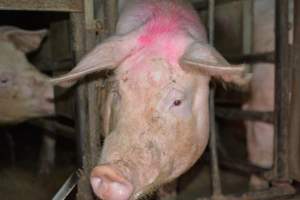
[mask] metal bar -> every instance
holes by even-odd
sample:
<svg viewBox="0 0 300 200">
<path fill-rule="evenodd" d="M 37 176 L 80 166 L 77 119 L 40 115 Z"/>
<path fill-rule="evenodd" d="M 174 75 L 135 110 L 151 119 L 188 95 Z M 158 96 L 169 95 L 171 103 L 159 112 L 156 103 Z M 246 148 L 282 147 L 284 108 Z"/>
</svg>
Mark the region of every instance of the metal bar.
<svg viewBox="0 0 300 200">
<path fill-rule="evenodd" d="M 77 137 L 78 156 L 79 164 L 83 169 L 78 185 L 77 199 L 82 200 L 92 200 L 93 198 L 91 189 L 89 183 L 89 172 L 85 169 L 88 169 L 89 164 L 89 160 L 87 146 L 88 143 L 86 135 L 89 131 L 89 122 L 88 115 L 89 117 L 88 108 L 88 101 L 87 97 L 88 95 L 87 84 L 83 81 L 78 86 L 76 92 L 76 109 L 77 115 L 76 124 L 76 128 L 78 132 Z M 71 23 L 71 29 L 73 37 L 72 45 L 74 50 L 76 61 L 79 61 L 86 51 L 86 36 L 85 17 L 84 13 L 71 13 L 70 17 Z"/>
<path fill-rule="evenodd" d="M 209 42 L 212 46 L 214 43 L 214 38 L 215 22 L 215 0 L 209 0 L 208 5 L 208 21 L 209 37 Z"/>
<path fill-rule="evenodd" d="M 199 11 L 208 9 L 209 5 L 209 4 L 208 0 L 203 0 L 205 1 L 199 1 L 193 2 L 193 4 L 195 8 L 195 9 Z M 242 1 L 240 0 L 216 0 L 216 5 L 228 3 L 236 1 Z"/>
<path fill-rule="evenodd" d="M 41 119 L 36 119 L 28 121 L 29 124 L 33 125 L 46 130 L 49 132 L 54 134 L 55 135 L 59 135 L 66 138 L 73 140 L 74 140 L 76 135 L 75 130 L 75 129 L 69 126 L 64 125 L 58 122 L 53 120 Z M 53 129 L 55 130 L 53 133 Z"/>
<path fill-rule="evenodd" d="M 212 189 L 213 193 L 211 198 L 216 199 L 222 198 L 222 191 L 220 174 L 218 161 L 217 146 L 217 142 L 216 136 L 217 138 L 215 119 L 214 104 L 215 88 L 211 88 L 210 91 L 209 105 L 210 119 L 210 139 L 209 143 L 211 159 L 211 169 L 212 185 Z M 209 0 L 208 3 L 208 20 L 209 38 L 209 42 L 212 46 L 214 44 L 214 40 L 215 20 L 215 0 Z"/>
<path fill-rule="evenodd" d="M 247 111 L 233 108 L 229 108 L 217 107 L 215 110 L 216 116 L 227 119 L 236 120 L 245 120 L 260 121 L 268 123 L 274 123 L 274 114 L 272 111 L 268 112 L 256 111 Z"/>
<path fill-rule="evenodd" d="M 217 150 L 216 134 L 217 136 L 216 130 L 214 106 L 214 97 L 215 91 L 213 87 L 212 89 L 210 89 L 209 111 L 210 113 L 210 139 L 209 143 L 211 159 L 211 167 L 212 187 L 213 193 L 212 197 L 216 199 L 221 196 L 222 196 L 222 192 L 220 175 Z"/>
<path fill-rule="evenodd" d="M 86 136 L 86 147 L 87 151 L 86 152 L 86 156 L 89 160 L 85 170 L 89 174 L 92 169 L 97 163 L 99 158 L 100 152 L 100 133 L 101 129 L 100 118 L 100 105 L 98 97 L 100 96 L 97 84 L 99 81 L 99 77 L 90 76 L 88 84 L 88 102 L 89 124 L 89 130 Z M 85 0 L 85 9 L 86 39 L 86 50 L 89 51 L 95 46 L 97 41 L 95 27 L 95 17 L 96 19 L 95 10 L 94 6 L 95 6 L 94 0 Z"/>
<path fill-rule="evenodd" d="M 288 197 L 293 197 L 293 196 L 295 193 L 296 192 L 294 188 L 290 186 L 285 186 L 283 187 L 273 187 L 268 190 L 264 190 L 252 192 L 248 192 L 241 195 L 241 194 L 228 195 L 224 196 L 223 196 L 222 200 L 280 200 L 285 199 Z M 214 198 L 197 198 L 197 200 L 214 200 Z"/>
<path fill-rule="evenodd" d="M 81 12 L 83 11 L 83 7 L 82 0 L 0 0 L 0 10 L 21 10 L 42 11 L 52 11 L 71 12 Z"/>
<path fill-rule="evenodd" d="M 294 37 L 292 61 L 293 69 L 292 93 L 291 104 L 291 113 L 290 136 L 289 143 L 290 149 L 289 147 L 290 159 L 289 161 L 290 165 L 290 173 L 293 179 L 300 181 L 300 161 L 299 157 L 300 147 L 300 134 L 299 136 L 300 129 L 300 125 L 299 121 L 300 117 L 300 87 L 299 89 L 300 83 L 300 0 L 295 0 L 294 3 Z"/>
<path fill-rule="evenodd" d="M 86 104 L 85 86 L 81 84 L 76 90 L 75 98 L 76 110 L 76 116 L 77 116 L 75 120 L 76 121 L 75 126 L 77 133 L 77 139 L 78 162 L 80 167 L 82 165 L 83 147 L 82 141 L 84 140 L 84 136 L 86 132 L 87 129 L 86 124 L 87 120 L 86 115 L 87 111 L 86 110 L 87 102 Z M 83 30 L 82 32 L 84 25 L 83 14 L 81 13 L 71 13 L 70 18 L 71 28 L 72 46 L 74 57 L 76 61 L 79 61 L 80 59 L 84 54 L 84 38 L 85 36 Z M 73 66 L 75 66 L 74 63 Z"/>
<path fill-rule="evenodd" d="M 275 180 L 280 181 L 289 181 L 288 162 L 288 145 L 289 129 L 288 131 L 289 123 L 289 112 L 291 89 L 291 67 L 289 63 L 289 48 L 288 43 L 289 37 L 288 30 L 289 26 L 288 21 L 288 0 L 276 0 L 276 21 L 275 25 L 276 29 L 276 38 L 275 42 L 276 50 L 276 59 L 275 82 L 275 140 L 274 151 L 275 149 L 274 176 Z"/>
<path fill-rule="evenodd" d="M 110 0 L 108 1 L 104 1 L 105 15 L 104 15 L 105 17 L 104 22 L 107 29 L 109 35 L 115 32 L 115 27 L 117 22 L 118 14 L 118 0 Z"/>
<path fill-rule="evenodd" d="M 63 200 L 67 198 L 75 187 L 79 179 L 78 171 L 75 172 L 70 175 L 70 176 L 59 190 L 52 199 L 53 200 Z"/>
<path fill-rule="evenodd" d="M 252 53 L 252 46 L 253 20 L 253 1 L 251 0 L 243 0 L 243 52 L 244 54 L 248 54 Z"/>
<path fill-rule="evenodd" d="M 275 58 L 274 52 L 264 52 L 266 53 L 248 54 L 237 56 L 225 56 L 226 59 L 231 63 L 239 64 L 244 63 L 248 63 L 252 64 L 260 62 L 273 63 L 275 62 Z"/>
</svg>

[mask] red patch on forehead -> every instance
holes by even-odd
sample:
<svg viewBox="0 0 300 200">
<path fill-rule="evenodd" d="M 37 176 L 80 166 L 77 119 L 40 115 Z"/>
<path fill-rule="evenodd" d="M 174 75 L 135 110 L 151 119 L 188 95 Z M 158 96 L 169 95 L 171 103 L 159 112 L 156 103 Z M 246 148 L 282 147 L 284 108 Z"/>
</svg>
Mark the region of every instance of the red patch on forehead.
<svg viewBox="0 0 300 200">
<path fill-rule="evenodd" d="M 139 41 L 141 45 L 145 46 L 149 45 L 158 39 L 166 34 L 171 34 L 176 32 L 178 28 L 178 22 L 175 20 L 170 19 L 166 18 L 162 18 L 157 20 L 149 22 L 146 26 L 144 34 L 139 37 Z"/>
<path fill-rule="evenodd" d="M 161 37 L 167 34 L 177 34 L 184 29 L 186 25 L 195 27 L 199 26 L 199 22 L 197 16 L 195 16 L 195 13 L 189 13 L 190 9 L 186 9 L 180 5 L 179 5 L 171 1 L 169 2 L 165 2 L 153 3 L 153 1 L 150 5 L 146 5 L 143 9 L 147 12 L 150 12 L 150 16 L 149 19 L 145 25 L 145 29 L 144 34 L 139 37 L 139 41 L 141 45 L 148 45 L 157 40 Z"/>
<path fill-rule="evenodd" d="M 158 56 L 166 59 L 172 64 L 177 64 L 180 56 L 182 56 L 183 52 L 186 47 L 188 37 L 185 32 L 188 27 L 193 27 L 196 29 L 201 26 L 197 16 L 192 10 L 186 9 L 183 5 L 175 3 L 171 1 L 160 1 L 157 3 L 153 3 L 145 6 L 141 9 L 146 13 L 150 13 L 148 21 L 144 24 L 144 32 L 139 36 L 138 41 L 142 48 L 146 48 L 150 50 Z"/>
</svg>

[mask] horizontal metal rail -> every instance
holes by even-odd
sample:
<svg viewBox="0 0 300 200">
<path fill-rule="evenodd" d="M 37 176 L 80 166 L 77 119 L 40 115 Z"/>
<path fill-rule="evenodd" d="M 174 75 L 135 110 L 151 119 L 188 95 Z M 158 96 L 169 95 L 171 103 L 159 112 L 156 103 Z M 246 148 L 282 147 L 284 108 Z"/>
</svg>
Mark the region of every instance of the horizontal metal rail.
<svg viewBox="0 0 300 200">
<path fill-rule="evenodd" d="M 207 0 L 206 1 L 194 2 L 193 3 L 194 6 L 196 10 L 200 10 L 199 11 L 208 9 L 209 5 L 209 1 Z M 216 2 L 217 6 L 219 4 L 223 4 L 236 1 L 243 1 L 241 0 L 224 0 L 222 1 L 218 1 Z"/>
<path fill-rule="evenodd" d="M 295 193 L 296 192 L 294 188 L 288 185 L 283 185 L 285 186 L 272 187 L 268 190 L 257 191 L 253 192 L 249 192 L 239 195 L 241 194 L 229 195 L 223 196 L 218 199 L 214 198 L 199 198 L 196 200 L 255 200 L 278 200 L 280 199 L 281 200 L 286 197 L 293 197 L 293 196 Z"/>
<path fill-rule="evenodd" d="M 231 63 L 239 64 L 242 63 L 251 63 L 251 64 L 260 62 L 273 63 L 275 62 L 275 53 L 273 52 L 266 52 L 264 53 L 250 54 L 234 56 L 225 56 L 227 60 Z"/>
<path fill-rule="evenodd" d="M 83 10 L 83 5 L 82 0 L 0 0 L 0 10 L 16 10 L 37 11 L 48 11 L 67 12 L 82 12 Z"/>
<path fill-rule="evenodd" d="M 215 111 L 216 115 L 216 116 L 227 119 L 238 120 L 245 120 L 260 121 L 268 123 L 273 123 L 274 121 L 274 112 L 270 111 L 262 112 L 264 111 L 247 111 L 234 108 L 230 108 L 216 107 Z"/>
</svg>

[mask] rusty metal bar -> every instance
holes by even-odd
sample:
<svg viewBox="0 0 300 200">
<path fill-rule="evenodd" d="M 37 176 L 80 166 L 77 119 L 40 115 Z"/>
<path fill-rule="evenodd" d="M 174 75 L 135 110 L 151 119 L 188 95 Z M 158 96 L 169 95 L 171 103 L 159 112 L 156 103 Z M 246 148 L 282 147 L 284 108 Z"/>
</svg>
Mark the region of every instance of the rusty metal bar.
<svg viewBox="0 0 300 200">
<path fill-rule="evenodd" d="M 82 0 L 0 0 L 0 10 L 21 10 L 42 11 L 52 11 L 71 12 L 81 12 L 83 11 L 83 7 Z"/>
<path fill-rule="evenodd" d="M 300 87 L 299 89 L 300 83 L 300 0 L 294 0 L 294 34 L 293 53 L 292 57 L 293 73 L 292 87 L 291 110 L 291 117 L 289 146 L 291 147 L 289 149 L 290 157 L 289 161 L 290 165 L 290 173 L 293 179 L 300 181 L 300 161 L 299 157 L 300 147 L 300 134 L 299 136 L 300 129 L 300 125 L 299 121 L 300 117 Z"/>
<path fill-rule="evenodd" d="M 86 115 L 87 111 L 86 88 L 85 85 L 81 84 L 77 88 L 75 96 L 76 100 L 75 102 L 76 106 L 76 113 L 77 118 L 75 119 L 76 123 L 75 127 L 77 132 L 77 145 L 79 165 L 81 166 L 82 164 L 83 147 L 82 142 L 84 139 L 84 134 L 86 133 L 87 127 L 86 128 L 87 123 L 87 119 Z M 70 18 L 72 43 L 72 47 L 75 60 L 78 62 L 82 56 L 83 56 L 85 51 L 84 44 L 84 39 L 85 35 L 83 30 L 84 26 L 84 22 L 83 15 L 82 13 L 71 13 Z"/>
<path fill-rule="evenodd" d="M 101 144 L 100 137 L 102 129 L 100 122 L 100 109 L 101 101 L 99 93 L 100 91 L 99 87 L 102 87 L 101 82 L 102 82 L 101 77 L 96 75 L 94 76 L 89 76 L 87 86 L 87 113 L 88 123 L 86 132 L 83 141 L 84 148 L 83 149 L 83 172 L 79 184 L 79 188 L 77 196 L 77 199 L 88 200 L 93 199 L 93 195 L 90 187 L 89 180 L 90 173 L 93 167 L 97 164 L 100 157 Z M 94 6 L 99 3 L 93 0 L 84 0 L 84 21 L 85 25 L 84 29 L 85 33 L 85 50 L 88 51 L 92 49 L 96 44 L 97 40 L 96 31 L 96 20 L 104 20 L 104 26 L 102 30 L 109 30 L 105 32 L 100 32 L 99 37 L 103 38 L 114 31 L 114 29 L 117 17 L 116 18 L 117 8 L 117 1 L 103 1 L 103 7 L 100 6 L 96 8 Z M 103 17 L 107 17 L 104 19 L 96 19 L 96 16 Z M 103 14 L 99 13 L 103 11 Z"/>
<path fill-rule="evenodd" d="M 276 181 L 289 181 L 288 162 L 288 157 L 289 117 L 289 112 L 291 89 L 291 67 L 289 61 L 289 48 L 288 43 L 289 39 L 288 28 L 289 30 L 288 15 L 289 11 L 288 6 L 289 0 L 276 0 L 276 18 L 275 22 L 276 32 L 275 34 L 276 38 L 275 42 L 276 50 L 275 48 L 276 56 L 275 85 L 275 135 L 274 148 L 275 152 L 274 173 L 274 177 Z"/>
<path fill-rule="evenodd" d="M 84 80 L 78 86 L 76 92 L 76 108 L 77 116 L 76 120 L 77 140 L 78 154 L 79 166 L 83 167 L 78 185 L 77 199 L 82 200 L 92 200 L 93 198 L 91 189 L 89 185 L 89 174 L 86 169 L 88 168 L 89 164 L 89 158 L 85 156 L 88 155 L 86 145 L 88 143 L 86 135 L 89 131 L 88 107 L 87 90 L 87 85 Z M 72 44 L 76 61 L 78 62 L 83 55 L 85 54 L 86 50 L 86 35 L 85 18 L 84 13 L 71 13 L 70 18 L 71 23 L 72 39 Z"/>
<path fill-rule="evenodd" d="M 215 109 L 216 115 L 216 116 L 227 119 L 238 120 L 245 120 L 260 121 L 268 123 L 273 123 L 274 121 L 274 114 L 272 111 L 268 112 L 256 111 L 248 111 L 232 108 L 228 108 L 218 107 Z"/>
</svg>

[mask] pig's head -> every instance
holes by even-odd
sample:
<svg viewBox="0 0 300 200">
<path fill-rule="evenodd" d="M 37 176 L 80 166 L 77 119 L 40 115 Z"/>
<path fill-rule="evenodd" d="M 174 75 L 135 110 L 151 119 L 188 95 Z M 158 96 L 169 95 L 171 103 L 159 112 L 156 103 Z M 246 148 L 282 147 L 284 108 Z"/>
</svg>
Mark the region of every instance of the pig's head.
<svg viewBox="0 0 300 200">
<path fill-rule="evenodd" d="M 90 53 L 70 72 L 64 76 L 53 80 L 53 82 L 62 85 L 75 80 L 87 74 L 105 69 L 115 69 L 115 74 L 111 79 L 112 85 L 106 101 L 103 116 L 106 137 L 99 165 L 94 168 L 91 173 L 91 184 L 96 195 L 105 200 L 121 200 L 136 199 L 152 191 L 159 186 L 173 180 L 190 168 L 202 154 L 207 144 L 209 132 L 209 116 L 208 105 L 209 83 L 211 77 L 219 78 L 225 81 L 238 81 L 243 69 L 238 67 L 232 67 L 211 47 L 205 43 L 197 42 L 187 35 L 183 37 L 174 35 L 172 39 L 163 37 L 155 42 L 149 37 L 137 31 L 123 36 L 114 36 L 97 47 Z"/>
<path fill-rule="evenodd" d="M 28 61 L 25 54 L 37 49 L 46 34 L 46 30 L 32 31 L 28 31 L 9 26 L 0 27 L 0 104 L 0 123 L 10 123 L 19 122 L 34 117 L 44 116 L 54 113 L 54 105 L 51 101 L 53 98 L 53 87 L 46 76 L 42 74 L 33 66 Z"/>
</svg>

